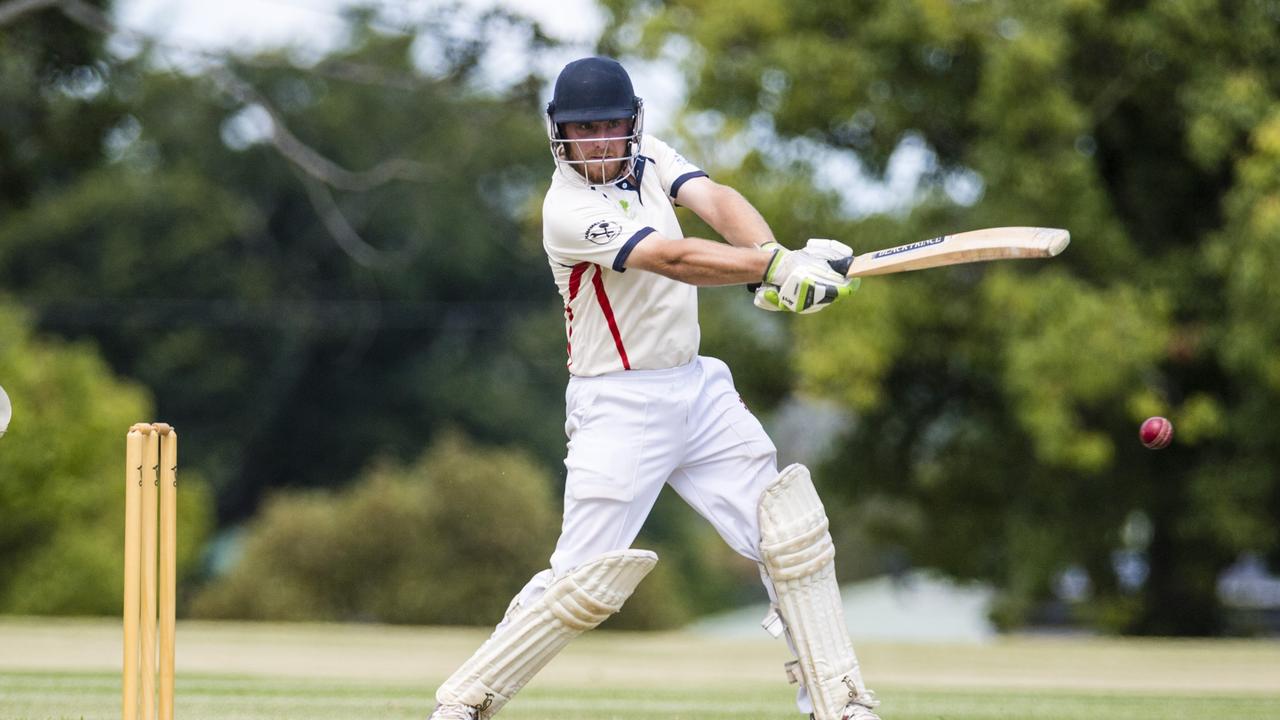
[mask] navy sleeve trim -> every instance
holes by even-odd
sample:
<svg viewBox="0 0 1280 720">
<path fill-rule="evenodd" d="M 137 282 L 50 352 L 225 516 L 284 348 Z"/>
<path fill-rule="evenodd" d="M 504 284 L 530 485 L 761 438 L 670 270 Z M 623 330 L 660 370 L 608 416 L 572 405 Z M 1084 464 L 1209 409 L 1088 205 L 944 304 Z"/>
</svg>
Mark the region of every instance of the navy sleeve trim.
<svg viewBox="0 0 1280 720">
<path fill-rule="evenodd" d="M 685 182 L 698 177 L 709 177 L 705 171 L 697 170 L 699 171 L 692 171 L 680 176 L 671 186 L 670 195 L 673 199 L 677 197 L 679 190 Z"/>
<path fill-rule="evenodd" d="M 613 270 L 619 272 L 625 272 L 626 268 L 625 263 L 634 248 L 642 239 L 655 232 L 654 228 L 646 226 L 633 234 L 624 244 L 620 249 L 615 257 L 612 267 Z"/>
</svg>

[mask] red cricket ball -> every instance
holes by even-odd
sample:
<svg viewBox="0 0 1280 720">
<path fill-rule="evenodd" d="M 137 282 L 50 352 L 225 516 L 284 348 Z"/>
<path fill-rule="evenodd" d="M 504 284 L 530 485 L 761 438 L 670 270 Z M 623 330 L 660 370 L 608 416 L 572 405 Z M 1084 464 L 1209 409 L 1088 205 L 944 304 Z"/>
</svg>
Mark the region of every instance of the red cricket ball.
<svg viewBox="0 0 1280 720">
<path fill-rule="evenodd" d="M 1139 434 L 1142 444 L 1149 449 L 1159 449 L 1167 447 L 1171 442 L 1173 434 L 1173 427 L 1171 422 L 1163 417 L 1155 416 L 1149 418 L 1142 423 Z"/>
</svg>

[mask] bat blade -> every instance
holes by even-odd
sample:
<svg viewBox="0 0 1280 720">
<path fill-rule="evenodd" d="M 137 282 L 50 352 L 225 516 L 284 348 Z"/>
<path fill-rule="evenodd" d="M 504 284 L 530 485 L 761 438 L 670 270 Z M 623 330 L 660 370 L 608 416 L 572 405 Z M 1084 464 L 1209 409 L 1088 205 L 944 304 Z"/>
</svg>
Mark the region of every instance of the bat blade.
<svg viewBox="0 0 1280 720">
<path fill-rule="evenodd" d="M 909 271 L 957 264 L 1005 259 L 1053 257 L 1062 252 L 1070 242 L 1070 234 L 1066 229 L 1034 227 L 1001 227 L 983 229 L 947 235 L 855 256 L 846 273 L 850 278 Z"/>
</svg>

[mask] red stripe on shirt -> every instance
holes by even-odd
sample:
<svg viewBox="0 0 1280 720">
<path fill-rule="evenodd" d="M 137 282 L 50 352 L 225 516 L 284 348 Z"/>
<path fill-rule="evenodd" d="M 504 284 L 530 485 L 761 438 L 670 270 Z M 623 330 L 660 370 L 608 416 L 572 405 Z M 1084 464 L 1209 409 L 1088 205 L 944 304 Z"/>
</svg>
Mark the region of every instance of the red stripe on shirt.
<svg viewBox="0 0 1280 720">
<path fill-rule="evenodd" d="M 582 276 L 591 263 L 581 262 L 572 267 L 569 282 L 569 300 L 565 307 L 565 311 L 568 321 L 566 352 L 568 356 L 567 367 L 572 365 L 572 354 L 571 343 L 574 317 L 571 304 L 576 298 L 580 289 Z"/>
<path fill-rule="evenodd" d="M 597 300 L 604 315 L 612 335 L 624 369 L 630 370 L 629 362 L 619 329 L 604 287 L 602 276 L 602 268 L 597 267 L 597 271 L 591 279 L 596 292 Z"/>
</svg>

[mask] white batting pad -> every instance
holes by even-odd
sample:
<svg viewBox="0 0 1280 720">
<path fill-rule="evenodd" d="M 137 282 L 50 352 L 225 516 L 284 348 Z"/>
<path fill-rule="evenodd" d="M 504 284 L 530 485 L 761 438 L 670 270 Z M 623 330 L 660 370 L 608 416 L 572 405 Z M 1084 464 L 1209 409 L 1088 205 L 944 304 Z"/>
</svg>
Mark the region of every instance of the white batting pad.
<svg viewBox="0 0 1280 720">
<path fill-rule="evenodd" d="M 619 610 L 641 581 L 656 566 L 657 554 L 642 550 L 624 550 L 606 553 L 580 566 L 551 584 L 543 594 L 525 606 L 512 608 L 503 624 L 437 691 L 436 700 L 442 705 L 466 705 L 475 709 L 479 720 L 489 718 L 505 705 L 529 680 L 575 637 L 595 627 Z"/>
<path fill-rule="evenodd" d="M 834 569 L 834 546 L 828 530 L 828 518 L 806 467 L 794 463 L 783 470 L 776 481 L 763 492 L 759 506 L 762 562 L 777 594 L 778 610 L 797 656 L 801 677 L 812 703 L 816 720 L 839 720 L 846 705 L 856 698 L 872 699 L 862 682 L 859 666 L 848 635 Z"/>
</svg>

